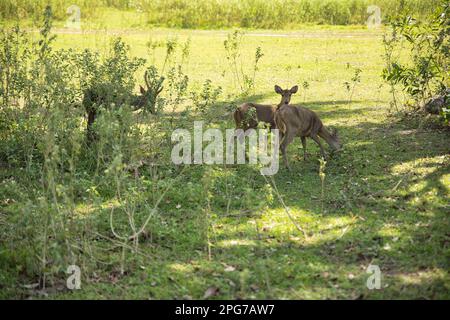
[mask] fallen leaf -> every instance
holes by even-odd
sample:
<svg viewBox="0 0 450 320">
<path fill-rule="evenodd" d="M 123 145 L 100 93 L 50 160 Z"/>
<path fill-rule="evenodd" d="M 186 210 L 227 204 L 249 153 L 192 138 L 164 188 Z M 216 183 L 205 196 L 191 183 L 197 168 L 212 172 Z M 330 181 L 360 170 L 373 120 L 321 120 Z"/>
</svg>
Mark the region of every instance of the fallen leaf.
<svg viewBox="0 0 450 320">
<path fill-rule="evenodd" d="M 254 291 L 258 291 L 259 290 L 259 286 L 255 284 L 251 284 L 250 286 L 250 290 L 251 289 Z"/>
<path fill-rule="evenodd" d="M 31 284 L 25 284 L 21 286 L 24 288 L 29 289 L 33 289 L 39 287 L 39 283 L 35 283 Z"/>
<path fill-rule="evenodd" d="M 48 293 L 47 292 L 43 290 L 38 290 L 40 291 L 36 291 L 36 292 L 39 296 L 48 297 Z"/>
<path fill-rule="evenodd" d="M 227 272 L 231 272 L 236 270 L 235 267 L 231 266 L 226 266 L 228 267 L 225 267 L 224 271 Z"/>
<path fill-rule="evenodd" d="M 220 290 L 219 288 L 215 287 L 209 287 L 205 292 L 203 298 L 206 299 L 211 297 L 216 296 L 219 294 Z"/>
</svg>

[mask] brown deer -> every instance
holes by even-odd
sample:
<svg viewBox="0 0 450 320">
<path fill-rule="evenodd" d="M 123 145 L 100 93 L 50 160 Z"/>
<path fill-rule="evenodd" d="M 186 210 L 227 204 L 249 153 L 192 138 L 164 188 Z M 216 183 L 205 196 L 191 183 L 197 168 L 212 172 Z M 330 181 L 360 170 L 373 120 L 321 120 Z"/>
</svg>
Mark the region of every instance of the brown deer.
<svg viewBox="0 0 450 320">
<path fill-rule="evenodd" d="M 325 158 L 325 152 L 320 140 L 319 137 L 325 140 L 333 150 L 338 151 L 342 146 L 335 130 L 331 133 L 326 129 L 316 113 L 303 107 L 296 105 L 289 105 L 289 103 L 283 103 L 283 101 L 289 101 L 291 93 L 287 90 L 282 90 L 279 86 L 275 86 L 275 91 L 282 96 L 282 103 L 278 107 L 274 117 L 275 123 L 280 132 L 281 140 L 280 148 L 283 156 L 286 167 L 290 170 L 286 152 L 287 147 L 297 135 L 301 138 L 304 152 L 304 159 L 306 159 L 306 137 L 312 138 L 319 146 L 323 157 Z"/>
<path fill-rule="evenodd" d="M 277 107 L 276 105 L 267 105 L 251 103 L 244 103 L 237 108 L 233 114 L 236 125 L 236 129 L 242 129 L 245 131 L 248 129 L 256 129 L 259 122 L 264 122 L 270 124 L 270 129 L 275 129 L 276 126 L 274 121 L 274 117 Z M 282 100 L 279 104 L 289 104 L 290 100 L 292 94 L 295 94 L 298 90 L 298 86 L 295 86 L 289 90 L 285 90 L 286 94 L 282 96 Z M 256 117 L 251 116 L 249 110 L 254 108 Z M 275 86 L 278 87 L 280 91 L 281 87 Z"/>
<path fill-rule="evenodd" d="M 156 79 L 152 79 L 146 70 L 144 78 L 147 89 L 141 86 L 140 87 L 140 95 L 120 96 L 116 96 L 111 93 L 111 89 L 109 84 L 100 84 L 84 90 L 82 104 L 85 108 L 87 120 L 87 133 L 88 143 L 89 143 L 95 140 L 95 134 L 93 131 L 93 125 L 98 116 L 100 104 L 107 106 L 113 103 L 120 105 L 126 103 L 133 107 L 133 110 L 138 110 L 142 109 L 147 110 L 151 113 L 155 113 L 157 98 L 163 89 L 163 85 L 164 77 L 160 77 Z"/>
</svg>

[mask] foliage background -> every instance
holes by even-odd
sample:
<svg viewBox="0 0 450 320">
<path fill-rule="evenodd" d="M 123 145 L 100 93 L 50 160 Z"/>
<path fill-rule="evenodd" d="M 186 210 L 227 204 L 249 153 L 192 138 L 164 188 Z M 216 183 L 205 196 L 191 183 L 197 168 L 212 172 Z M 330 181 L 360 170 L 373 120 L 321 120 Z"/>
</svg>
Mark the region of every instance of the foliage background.
<svg viewBox="0 0 450 320">
<path fill-rule="evenodd" d="M 359 25 L 365 24 L 368 16 L 367 9 L 370 5 L 380 6 L 382 17 L 391 16 L 401 12 L 406 12 L 417 17 L 424 17 L 433 12 L 440 2 L 439 0 L 322 0 L 200 0 L 196 1 L 184 0 L 81 0 L 77 1 L 69 0 L 2 0 L 0 4 L 0 17 L 4 19 L 22 19 L 27 18 L 36 19 L 48 3 L 52 5 L 56 19 L 65 20 L 67 16 L 66 11 L 70 5 L 75 4 L 81 8 L 82 18 L 99 18 L 104 11 L 104 7 L 133 11 L 139 14 L 139 19 L 141 26 L 156 26 L 178 28 L 193 28 L 214 29 L 238 27 L 245 28 L 255 28 L 276 29 L 293 28 L 302 24 Z"/>
<path fill-rule="evenodd" d="M 391 105 L 391 89 L 381 76 L 383 68 L 390 66 L 384 56 L 383 30 L 368 30 L 362 27 L 312 27 L 294 32 L 257 32 L 178 30 L 127 31 L 131 24 L 118 31 L 98 30 L 69 31 L 52 29 L 49 11 L 29 14 L 39 29 L 2 28 L 0 39 L 0 118 L 0 297 L 5 298 L 176 298 L 282 299 L 331 298 L 409 298 L 448 299 L 450 290 L 449 265 L 449 231 L 450 165 L 448 131 L 431 117 L 400 118 Z M 234 128 L 230 111 L 244 101 L 275 103 L 280 99 L 273 91 L 274 83 L 286 87 L 298 84 L 302 87 L 292 100 L 316 111 L 326 126 L 337 127 L 345 144 L 343 152 L 326 161 L 318 161 L 318 147 L 308 142 L 309 159 L 302 161 L 299 141 L 290 145 L 289 152 L 294 172 L 281 171 L 272 179 L 264 180 L 256 166 L 175 166 L 170 160 L 170 134 L 174 128 L 192 129 L 193 120 L 205 120 L 205 128 Z M 156 114 L 134 112 L 121 96 L 135 95 L 148 69 L 166 78 Z M 84 88 L 100 84 L 109 95 L 96 123 L 97 143 L 88 147 L 85 138 L 85 115 L 81 104 Z M 82 269 L 82 290 L 71 291 L 66 288 L 67 268 L 72 263 Z M 367 265 L 379 264 L 383 277 L 381 290 L 367 290 Z M 409 47 L 400 45 L 399 58 L 413 68 Z M 91 18 L 101 20 L 112 11 L 98 6 Z M 54 2 L 57 15 L 64 22 L 65 2 Z M 398 86 L 398 102 L 401 107 L 408 97 Z M 292 220 L 306 232 L 299 232 Z M 287 205 L 293 220 L 286 215 Z"/>
</svg>

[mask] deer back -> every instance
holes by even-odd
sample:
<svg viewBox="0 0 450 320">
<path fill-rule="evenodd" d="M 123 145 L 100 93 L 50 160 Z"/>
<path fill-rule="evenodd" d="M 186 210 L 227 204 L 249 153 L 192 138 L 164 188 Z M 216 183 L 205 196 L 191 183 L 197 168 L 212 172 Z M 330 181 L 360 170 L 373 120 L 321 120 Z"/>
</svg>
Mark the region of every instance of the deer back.
<svg viewBox="0 0 450 320">
<path fill-rule="evenodd" d="M 250 109 L 253 108 L 255 109 L 256 113 L 257 122 L 253 121 L 249 121 L 249 127 L 256 128 L 258 122 L 267 122 L 274 126 L 274 118 L 276 107 L 272 105 L 266 105 L 250 103 L 243 103 L 235 112 L 234 117 L 237 124 L 247 118 L 246 116 Z"/>
<path fill-rule="evenodd" d="M 321 121 L 317 115 L 312 111 L 303 107 L 295 105 L 287 105 L 279 108 L 277 112 L 276 118 L 276 122 L 277 126 L 283 133 L 287 132 L 291 132 L 296 135 L 301 136 L 309 136 L 312 134 L 316 134 L 322 129 L 323 125 Z"/>
</svg>

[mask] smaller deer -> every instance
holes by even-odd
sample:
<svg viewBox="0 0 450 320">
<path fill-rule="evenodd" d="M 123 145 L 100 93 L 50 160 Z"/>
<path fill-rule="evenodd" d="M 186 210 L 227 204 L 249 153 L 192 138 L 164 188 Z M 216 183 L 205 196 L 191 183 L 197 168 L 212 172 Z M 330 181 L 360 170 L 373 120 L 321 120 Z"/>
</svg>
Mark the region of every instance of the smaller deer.
<svg viewBox="0 0 450 320">
<path fill-rule="evenodd" d="M 275 129 L 276 125 L 275 124 L 274 118 L 277 107 L 276 105 L 267 105 L 251 103 L 244 103 L 237 108 L 233 114 L 236 125 L 236 129 L 242 128 L 245 132 L 248 129 L 256 129 L 259 122 L 264 122 L 270 124 L 270 129 Z M 284 96 L 282 94 L 282 100 L 279 104 L 289 104 L 290 100 L 292 94 L 295 94 L 298 90 L 298 86 L 295 86 L 289 90 L 285 90 L 286 92 Z M 250 116 L 249 110 L 253 108 L 255 110 L 256 118 Z M 277 89 L 281 90 L 280 86 L 275 86 L 275 91 L 278 92 Z"/>
<path fill-rule="evenodd" d="M 321 151 L 322 157 L 325 157 L 325 151 L 319 139 L 319 136 L 326 141 L 334 151 L 338 151 L 342 146 L 335 130 L 331 133 L 326 129 L 316 113 L 303 107 L 296 105 L 289 105 L 290 97 L 292 93 L 288 90 L 282 90 L 279 86 L 275 86 L 275 91 L 282 96 L 282 103 L 278 107 L 274 117 L 275 123 L 280 132 L 281 138 L 281 143 L 280 147 L 286 167 L 291 171 L 288 161 L 286 151 L 287 147 L 297 135 L 301 138 L 304 154 L 304 159 L 306 159 L 306 137 L 312 138 L 319 146 Z"/>
</svg>

